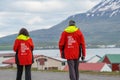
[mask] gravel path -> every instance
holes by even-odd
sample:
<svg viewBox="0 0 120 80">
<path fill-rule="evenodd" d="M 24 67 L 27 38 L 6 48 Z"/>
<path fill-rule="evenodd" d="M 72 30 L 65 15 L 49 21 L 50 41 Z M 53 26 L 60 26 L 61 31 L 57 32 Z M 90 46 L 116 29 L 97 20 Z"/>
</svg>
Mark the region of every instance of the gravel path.
<svg viewBox="0 0 120 80">
<path fill-rule="evenodd" d="M 43 71 L 45 72 L 39 71 L 32 71 L 32 80 L 69 80 L 69 79 L 68 75 L 69 77 L 68 72 L 47 72 Z M 120 80 L 120 76 L 111 76 L 97 75 L 84 74 L 80 74 L 80 79 L 78 80 Z M 16 76 L 16 70 L 10 70 L 6 69 L 8 70 L 0 70 L 0 80 L 15 80 Z M 24 73 L 23 75 L 23 79 L 21 80 L 24 80 Z"/>
</svg>

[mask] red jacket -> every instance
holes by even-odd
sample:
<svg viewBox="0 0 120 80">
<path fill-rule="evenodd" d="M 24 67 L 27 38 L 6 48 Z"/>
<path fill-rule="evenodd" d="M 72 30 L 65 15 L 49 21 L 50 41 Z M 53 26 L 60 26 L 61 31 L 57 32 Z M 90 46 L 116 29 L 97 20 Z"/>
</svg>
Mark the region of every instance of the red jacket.
<svg viewBox="0 0 120 80">
<path fill-rule="evenodd" d="M 33 56 L 32 52 L 34 48 L 34 46 L 31 38 L 23 35 L 19 35 L 15 41 L 14 44 L 13 49 L 16 53 L 15 59 L 16 63 L 16 64 L 23 65 L 29 65 L 33 63 Z"/>
<path fill-rule="evenodd" d="M 85 42 L 82 32 L 75 26 L 69 26 L 62 32 L 61 37 L 59 41 L 59 47 L 61 55 L 62 58 L 69 59 L 79 59 L 79 58 L 81 55 L 81 50 L 82 52 L 82 56 L 84 56 L 85 58 L 86 54 Z"/>
</svg>

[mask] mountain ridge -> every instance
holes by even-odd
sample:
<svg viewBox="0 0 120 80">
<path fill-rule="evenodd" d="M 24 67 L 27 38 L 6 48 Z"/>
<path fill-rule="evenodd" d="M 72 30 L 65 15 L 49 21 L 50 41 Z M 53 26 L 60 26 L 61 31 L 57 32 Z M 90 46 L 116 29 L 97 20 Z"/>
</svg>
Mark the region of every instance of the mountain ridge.
<svg viewBox="0 0 120 80">
<path fill-rule="evenodd" d="M 104 0 L 90 10 L 85 13 L 76 14 L 69 17 L 63 21 L 62 21 L 58 24 L 48 29 L 43 29 L 32 31 L 30 33 L 31 37 L 32 37 L 36 47 L 48 47 L 55 46 L 52 48 L 56 48 L 58 44 L 59 38 L 61 33 L 68 25 L 69 20 L 75 20 L 76 24 L 76 26 L 80 28 L 83 33 L 84 34 L 87 46 L 88 47 L 97 47 L 97 45 L 116 45 L 116 47 L 119 47 L 120 45 L 120 38 L 118 37 L 120 33 L 120 25 L 119 27 L 120 21 L 120 7 L 119 7 L 114 10 L 118 10 L 117 11 L 115 15 L 115 11 L 107 7 L 111 5 L 112 5 L 111 7 L 113 7 L 117 5 L 120 5 L 120 1 L 118 0 Z M 17 34 L 12 35 L 8 36 L 1 38 L 0 37 L 1 41 L 0 44 L 4 45 L 7 44 L 12 45 Z M 102 9 L 104 9 L 105 10 L 99 11 Z M 109 15 L 113 14 L 112 16 Z M 106 11 L 105 9 L 103 8 L 106 8 Z M 9 42 L 8 40 L 9 38 Z M 114 14 L 113 13 L 114 11 Z"/>
</svg>

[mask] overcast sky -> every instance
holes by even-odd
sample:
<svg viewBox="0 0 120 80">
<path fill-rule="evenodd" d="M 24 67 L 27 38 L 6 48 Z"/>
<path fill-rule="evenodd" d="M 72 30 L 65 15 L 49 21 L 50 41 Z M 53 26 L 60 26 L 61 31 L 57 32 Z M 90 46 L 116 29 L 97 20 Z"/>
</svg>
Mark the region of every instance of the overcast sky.
<svg viewBox="0 0 120 80">
<path fill-rule="evenodd" d="M 80 13 L 83 13 L 89 10 L 100 2 L 102 0 L 0 0 L 0 37 L 3 36 L 11 34 L 18 33 L 20 28 L 24 27 L 28 29 L 28 31 L 40 29 L 47 28 L 49 28 L 59 23 L 63 20 L 64 20 L 70 16 L 73 15 Z"/>
</svg>

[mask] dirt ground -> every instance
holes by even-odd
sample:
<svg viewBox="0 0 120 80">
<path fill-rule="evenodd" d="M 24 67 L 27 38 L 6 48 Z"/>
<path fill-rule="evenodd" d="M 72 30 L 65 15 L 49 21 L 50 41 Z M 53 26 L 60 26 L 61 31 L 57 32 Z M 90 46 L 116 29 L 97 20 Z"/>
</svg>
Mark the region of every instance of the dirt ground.
<svg viewBox="0 0 120 80">
<path fill-rule="evenodd" d="M 39 71 L 32 71 L 32 80 L 69 80 L 69 76 L 68 72 L 47 72 L 43 71 L 45 72 Z M 83 74 L 80 73 L 80 77 L 79 80 L 120 80 L 120 76 L 112 76 L 98 75 Z M 16 70 L 10 70 L 6 69 L 8 70 L 0 70 L 0 80 L 15 80 L 16 78 Z M 24 77 L 25 79 L 24 72 L 22 77 L 23 79 L 21 80 L 25 80 Z"/>
</svg>

